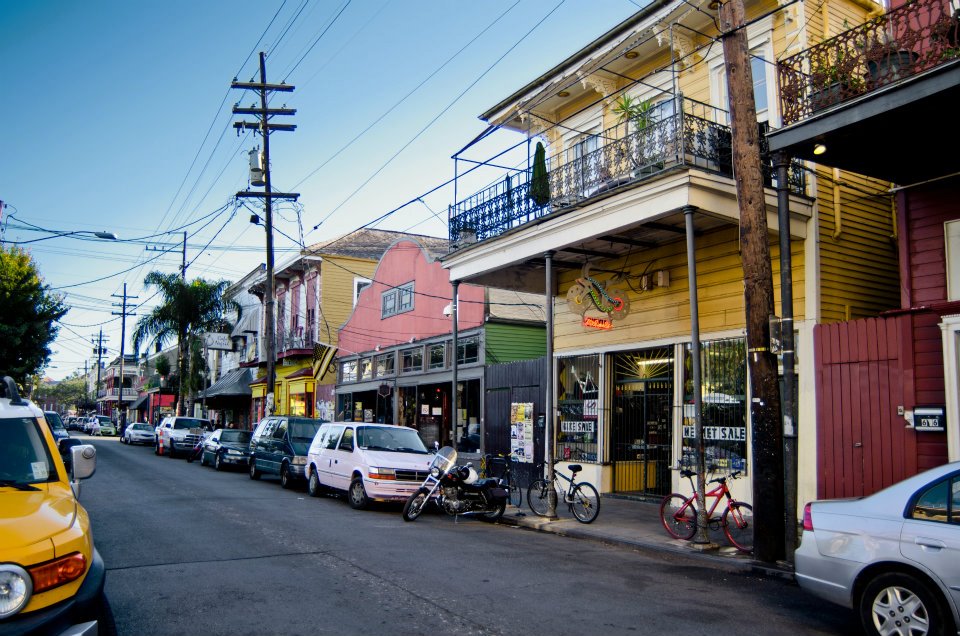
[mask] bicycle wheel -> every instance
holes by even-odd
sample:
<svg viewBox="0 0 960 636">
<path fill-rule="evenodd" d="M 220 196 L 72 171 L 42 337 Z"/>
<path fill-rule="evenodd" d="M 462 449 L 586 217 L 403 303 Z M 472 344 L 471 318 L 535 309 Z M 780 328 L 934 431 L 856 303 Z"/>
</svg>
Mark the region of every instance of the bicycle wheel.
<svg viewBox="0 0 960 636">
<path fill-rule="evenodd" d="M 739 550 L 745 552 L 752 552 L 754 543 L 753 518 L 752 505 L 735 501 L 730 503 L 722 518 L 722 525 L 728 541 Z"/>
<path fill-rule="evenodd" d="M 527 502 L 532 511 L 537 515 L 543 517 L 547 516 L 548 508 L 548 496 L 553 484 L 543 479 L 538 479 L 531 484 L 527 491 Z"/>
<path fill-rule="evenodd" d="M 588 524 L 595 520 L 599 513 L 600 507 L 600 501 L 598 492 L 592 484 L 586 482 L 582 482 L 574 486 L 571 500 L 569 504 L 570 510 L 576 519 L 582 523 Z"/>
<path fill-rule="evenodd" d="M 682 494 L 674 493 L 663 498 L 660 508 L 660 516 L 662 523 L 668 534 L 677 539 L 688 540 L 692 538 L 696 531 L 697 525 L 696 518 L 697 514 L 694 503 Z"/>
<path fill-rule="evenodd" d="M 511 505 L 515 507 L 520 507 L 522 503 L 522 490 L 519 485 L 511 482 L 508 486 L 508 500 Z"/>
</svg>

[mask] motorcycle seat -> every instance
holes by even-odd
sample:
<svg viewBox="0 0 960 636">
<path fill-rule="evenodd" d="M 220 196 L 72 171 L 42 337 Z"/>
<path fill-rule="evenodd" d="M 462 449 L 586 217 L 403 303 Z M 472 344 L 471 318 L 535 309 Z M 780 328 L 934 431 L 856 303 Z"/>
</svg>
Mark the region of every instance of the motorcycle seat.
<svg viewBox="0 0 960 636">
<path fill-rule="evenodd" d="M 473 485 L 479 488 L 488 488 L 499 487 L 499 481 L 495 478 L 485 478 L 481 479 L 478 479 Z"/>
</svg>

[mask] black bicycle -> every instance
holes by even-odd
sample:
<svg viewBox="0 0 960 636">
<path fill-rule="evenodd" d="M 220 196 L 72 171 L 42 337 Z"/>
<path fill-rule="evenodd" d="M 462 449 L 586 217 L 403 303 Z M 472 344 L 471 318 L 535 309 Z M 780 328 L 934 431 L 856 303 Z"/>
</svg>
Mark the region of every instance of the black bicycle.
<svg viewBox="0 0 960 636">
<path fill-rule="evenodd" d="M 567 468 L 573 473 L 570 477 L 558 471 L 554 465 L 552 480 L 538 479 L 529 486 L 527 493 L 528 503 L 532 511 L 539 516 L 545 517 L 548 513 L 550 488 L 557 492 L 557 502 L 565 504 L 576 519 L 583 523 L 590 523 L 597 518 L 600 508 L 600 500 L 598 491 L 593 485 L 587 482 L 576 482 L 577 473 L 582 470 L 582 466 L 578 464 L 572 464 Z M 565 488 L 561 482 L 561 478 L 569 484 Z M 545 464 L 540 464 L 541 469 Z"/>
</svg>

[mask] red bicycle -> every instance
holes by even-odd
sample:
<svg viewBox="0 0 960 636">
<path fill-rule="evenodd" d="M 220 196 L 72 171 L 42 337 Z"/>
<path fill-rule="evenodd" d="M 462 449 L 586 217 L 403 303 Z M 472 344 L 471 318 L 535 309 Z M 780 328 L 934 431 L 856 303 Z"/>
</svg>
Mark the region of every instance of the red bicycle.
<svg viewBox="0 0 960 636">
<path fill-rule="evenodd" d="M 713 529 L 722 528 L 730 544 L 743 552 L 751 552 L 753 548 L 753 519 L 752 506 L 746 503 L 734 500 L 727 485 L 727 479 L 736 479 L 741 475 L 739 470 L 727 476 L 710 480 L 708 484 L 717 483 L 717 487 L 705 493 L 704 500 L 715 499 L 708 509 L 707 520 L 708 526 Z M 687 497 L 679 493 L 673 493 L 663 498 L 660 508 L 661 520 L 668 534 L 678 539 L 688 540 L 693 537 L 697 529 L 697 520 L 696 497 Z M 681 470 L 681 475 L 689 480 L 693 491 L 696 492 L 692 477 L 698 473 L 687 470 Z M 725 505 L 721 516 L 717 509 L 725 498 Z"/>
</svg>

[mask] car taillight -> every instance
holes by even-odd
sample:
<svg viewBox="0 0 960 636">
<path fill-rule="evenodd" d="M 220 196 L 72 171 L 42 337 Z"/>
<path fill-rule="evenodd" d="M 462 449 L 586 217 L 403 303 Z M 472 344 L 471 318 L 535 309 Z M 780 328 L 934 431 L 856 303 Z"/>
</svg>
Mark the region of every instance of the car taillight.
<svg viewBox="0 0 960 636">
<path fill-rule="evenodd" d="M 70 582 L 82 576 L 86 570 L 86 561 L 84 555 L 78 552 L 50 562 L 33 567 L 28 570 L 33 581 L 33 592 L 38 593 Z"/>
<path fill-rule="evenodd" d="M 803 519 L 803 531 L 813 531 L 814 529 L 812 518 L 811 503 L 807 503 L 804 508 Z"/>
</svg>

